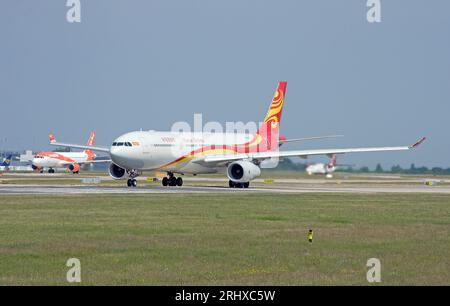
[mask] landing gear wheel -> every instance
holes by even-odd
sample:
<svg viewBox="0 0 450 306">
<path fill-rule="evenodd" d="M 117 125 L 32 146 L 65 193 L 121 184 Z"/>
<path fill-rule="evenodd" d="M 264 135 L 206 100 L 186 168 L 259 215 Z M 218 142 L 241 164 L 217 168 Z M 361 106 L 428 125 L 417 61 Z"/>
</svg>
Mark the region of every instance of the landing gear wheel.
<svg viewBox="0 0 450 306">
<path fill-rule="evenodd" d="M 163 178 L 162 181 L 162 185 L 165 186 L 182 186 L 183 184 L 183 179 L 180 177 L 175 177 L 172 172 L 168 172 L 168 176 Z"/>
<path fill-rule="evenodd" d="M 52 174 L 53 172 L 54 174 L 55 170 L 50 168 L 48 171 L 48 173 Z"/>
<path fill-rule="evenodd" d="M 127 186 L 130 187 L 137 187 L 137 180 L 135 179 L 128 179 L 127 182 Z"/>
<path fill-rule="evenodd" d="M 242 184 L 243 186 L 243 188 L 249 188 L 249 182 L 244 183 Z"/>
<path fill-rule="evenodd" d="M 231 180 L 229 180 L 229 188 L 235 188 L 235 183 Z"/>
</svg>

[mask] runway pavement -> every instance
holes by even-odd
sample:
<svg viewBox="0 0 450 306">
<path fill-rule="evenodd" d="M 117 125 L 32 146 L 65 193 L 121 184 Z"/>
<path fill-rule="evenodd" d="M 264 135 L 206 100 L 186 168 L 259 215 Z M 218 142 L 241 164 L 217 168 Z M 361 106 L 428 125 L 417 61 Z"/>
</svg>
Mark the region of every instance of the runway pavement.
<svg viewBox="0 0 450 306">
<path fill-rule="evenodd" d="M 228 181 L 226 177 L 218 176 L 200 176 L 195 177 L 189 176 L 184 177 L 185 184 L 181 187 L 163 187 L 157 182 L 152 182 L 152 176 L 148 179 L 144 176 L 138 178 L 138 188 L 127 188 L 124 181 L 115 181 L 109 176 L 102 173 L 77 176 L 65 173 L 48 174 L 26 173 L 6 173 L 0 177 L 0 196 L 7 195 L 19 195 L 23 194 L 34 195 L 46 195 L 53 194 L 57 195 L 76 194 L 151 194 L 158 193 L 181 194 L 190 194 L 195 193 L 204 194 L 213 193 L 217 194 L 224 193 L 246 194 L 259 193 L 381 193 L 435 193 L 450 194 L 450 180 L 446 177 L 435 177 L 431 179 L 418 176 L 382 175 L 355 175 L 341 174 L 332 179 L 326 179 L 320 176 L 308 177 L 304 176 L 296 177 L 275 177 L 271 180 L 267 181 L 261 178 L 252 181 L 249 189 L 242 189 L 228 188 Z M 99 178 L 103 184 L 82 184 L 82 177 Z M 437 182 L 431 186 L 424 185 L 428 181 Z"/>
<path fill-rule="evenodd" d="M 445 177 L 433 178 L 408 176 L 392 175 L 337 175 L 332 179 L 323 178 L 323 176 L 304 176 L 297 178 L 283 178 L 277 177 L 273 180 L 276 185 L 296 184 L 297 185 L 327 185 L 337 183 L 346 183 L 370 185 L 389 184 L 405 184 L 409 185 L 416 184 L 422 185 L 426 181 L 439 181 L 440 184 L 450 184 L 450 179 Z M 66 173 L 59 173 L 51 174 L 45 173 L 41 174 L 37 173 L 8 173 L 0 179 L 0 184 L 2 179 L 20 183 L 21 180 L 28 179 L 36 179 L 38 183 L 41 180 L 53 180 L 62 182 L 67 181 L 80 180 L 85 177 L 92 178 L 98 178 L 103 182 L 109 182 L 116 181 L 108 175 L 103 174 L 86 176 L 80 175 L 74 175 Z M 225 187 L 228 183 L 226 176 L 217 177 L 205 176 L 184 176 L 183 179 L 187 184 L 192 183 L 200 183 L 206 186 L 216 183 L 223 184 Z M 259 185 L 266 186 L 264 178 L 258 178 L 252 181 L 252 185 Z M 147 176 L 141 176 L 136 179 L 140 182 L 147 182 Z"/>
<path fill-rule="evenodd" d="M 200 193 L 198 194 L 221 193 L 248 194 L 265 192 L 266 193 L 370 193 L 437 193 L 450 194 L 450 187 L 446 186 L 424 186 L 420 185 L 400 186 L 355 186 L 323 185 L 310 185 L 266 186 L 256 185 L 246 189 L 239 189 L 206 185 L 202 186 L 164 187 L 155 185 L 145 186 L 140 186 L 136 188 L 120 187 L 68 185 L 57 186 L 55 185 L 18 185 L 0 185 L 0 196 L 5 195 L 46 195 L 91 194 L 152 194 L 156 193 L 185 194 Z"/>
</svg>

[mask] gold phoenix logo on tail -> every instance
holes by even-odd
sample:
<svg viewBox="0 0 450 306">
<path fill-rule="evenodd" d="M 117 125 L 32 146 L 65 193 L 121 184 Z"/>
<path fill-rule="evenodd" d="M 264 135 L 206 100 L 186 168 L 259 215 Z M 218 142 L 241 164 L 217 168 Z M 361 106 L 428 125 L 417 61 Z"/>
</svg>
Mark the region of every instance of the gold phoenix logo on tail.
<svg viewBox="0 0 450 306">
<path fill-rule="evenodd" d="M 258 147 L 257 151 L 271 151 L 278 148 L 279 140 L 279 131 L 282 112 L 285 96 L 286 91 L 287 83 L 286 81 L 280 81 L 266 116 L 263 123 L 256 133 L 260 136 L 260 142 L 258 142 Z"/>
<path fill-rule="evenodd" d="M 276 92 L 273 99 L 270 107 L 266 116 L 264 120 L 264 123 L 270 123 L 272 128 L 276 128 L 281 120 L 282 109 L 283 107 L 287 82 L 283 81 L 280 81 Z"/>
</svg>

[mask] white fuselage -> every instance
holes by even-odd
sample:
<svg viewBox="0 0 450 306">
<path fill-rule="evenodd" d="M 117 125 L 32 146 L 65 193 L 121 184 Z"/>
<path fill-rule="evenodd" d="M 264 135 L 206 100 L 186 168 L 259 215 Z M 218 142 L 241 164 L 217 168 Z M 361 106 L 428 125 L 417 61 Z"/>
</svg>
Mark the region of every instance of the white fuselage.
<svg viewBox="0 0 450 306">
<path fill-rule="evenodd" d="M 234 153 L 226 149 L 226 148 L 244 144 L 252 141 L 255 137 L 249 134 L 227 133 L 192 133 L 170 132 L 141 131 L 124 134 L 116 139 L 110 149 L 111 158 L 114 164 L 126 169 L 142 170 L 156 170 L 196 174 L 217 172 L 218 168 L 205 166 L 194 162 L 196 158 L 205 154 L 221 154 Z"/>
<path fill-rule="evenodd" d="M 317 174 L 329 174 L 334 172 L 336 168 L 335 166 L 331 166 L 327 164 L 322 163 L 319 163 L 310 165 L 306 168 L 306 172 L 310 175 Z"/>
<path fill-rule="evenodd" d="M 43 152 L 36 154 L 32 161 L 32 165 L 39 169 L 48 168 L 63 168 L 68 166 L 66 165 L 75 164 L 88 161 L 89 156 L 85 152 Z"/>
</svg>

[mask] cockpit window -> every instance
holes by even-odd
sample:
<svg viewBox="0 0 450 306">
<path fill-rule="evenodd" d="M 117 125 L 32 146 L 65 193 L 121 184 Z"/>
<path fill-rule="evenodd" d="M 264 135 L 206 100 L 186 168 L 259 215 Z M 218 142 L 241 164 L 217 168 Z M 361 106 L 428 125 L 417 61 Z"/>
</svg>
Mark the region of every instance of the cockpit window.
<svg viewBox="0 0 450 306">
<path fill-rule="evenodd" d="M 134 145 L 130 142 L 113 142 L 112 146 L 124 146 L 131 147 Z"/>
</svg>

